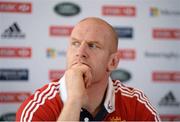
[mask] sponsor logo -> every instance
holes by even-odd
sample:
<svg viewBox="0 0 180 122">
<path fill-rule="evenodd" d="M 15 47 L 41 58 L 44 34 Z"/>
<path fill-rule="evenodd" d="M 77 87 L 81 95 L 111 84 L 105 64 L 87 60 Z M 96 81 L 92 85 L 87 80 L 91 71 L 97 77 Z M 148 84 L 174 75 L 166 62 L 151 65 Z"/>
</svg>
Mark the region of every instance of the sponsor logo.
<svg viewBox="0 0 180 122">
<path fill-rule="evenodd" d="M 180 106 L 180 102 L 176 100 L 176 98 L 173 93 L 174 92 L 169 91 L 171 92 L 169 92 L 163 97 L 159 103 L 159 106 L 170 106 L 179 107 Z"/>
<path fill-rule="evenodd" d="M 49 73 L 49 78 L 52 82 L 52 80 L 56 80 L 61 78 L 65 71 L 66 70 L 50 70 Z"/>
<path fill-rule="evenodd" d="M 113 81 L 114 80 L 118 80 L 122 82 L 125 82 L 131 79 L 131 74 L 127 71 L 122 69 L 118 69 L 113 71 L 112 71 L 111 75 L 110 75 Z"/>
<path fill-rule="evenodd" d="M 134 49 L 121 49 L 117 52 L 119 52 L 119 57 L 120 59 L 129 60 L 134 60 L 136 56 L 136 53 Z"/>
<path fill-rule="evenodd" d="M 122 120 L 120 116 L 111 116 L 113 117 L 109 117 L 108 120 L 111 122 L 126 122 L 126 120 Z"/>
<path fill-rule="evenodd" d="M 24 101 L 26 98 L 30 96 L 30 93 L 28 92 L 0 92 L 0 103 L 15 103 L 20 102 L 20 103 Z"/>
<path fill-rule="evenodd" d="M 114 27 L 114 28 L 116 31 L 119 38 L 133 38 L 133 28 L 131 27 Z"/>
<path fill-rule="evenodd" d="M 110 101 L 108 101 L 108 109 L 112 111 L 113 107 Z"/>
<path fill-rule="evenodd" d="M 19 26 L 15 21 L 14 23 L 5 30 L 1 35 L 2 38 L 24 38 L 25 36 L 25 34 L 21 32 L 21 30 Z"/>
<path fill-rule="evenodd" d="M 54 10 L 58 15 L 67 16 L 73 16 L 79 14 L 81 10 L 79 6 L 76 4 L 68 2 L 65 2 L 57 4 L 54 8 Z"/>
<path fill-rule="evenodd" d="M 136 8 L 133 6 L 112 6 L 106 5 L 102 7 L 102 15 L 106 16 L 110 16 L 108 15 L 113 16 L 127 16 L 132 17 L 136 16 Z"/>
<path fill-rule="evenodd" d="M 160 14 L 160 13 L 159 9 L 155 7 L 151 7 L 150 10 L 150 16 L 154 16 L 153 17 L 161 15 Z"/>
<path fill-rule="evenodd" d="M 32 4 L 31 3 L 21 2 L 0 2 L 0 12 L 4 12 L 17 13 L 31 13 L 32 11 Z"/>
<path fill-rule="evenodd" d="M 0 121 L 15 121 L 16 115 L 16 113 L 7 113 L 0 116 Z"/>
<path fill-rule="evenodd" d="M 166 114 L 164 115 L 160 115 L 161 120 L 164 121 L 170 121 L 168 122 L 172 121 L 170 122 L 175 121 L 180 121 L 180 114 L 173 114 L 175 115 L 172 114 L 168 115 L 170 114 Z"/>
<path fill-rule="evenodd" d="M 16 80 L 21 81 L 28 80 L 28 72 L 29 74 L 28 69 L 0 69 L 0 80 Z"/>
<path fill-rule="evenodd" d="M 31 48 L 27 47 L 0 47 L 0 58 L 30 58 L 31 56 Z"/>
<path fill-rule="evenodd" d="M 180 82 L 180 72 L 176 71 L 177 72 L 163 71 L 154 71 L 152 74 L 152 80 L 158 82 Z"/>
<path fill-rule="evenodd" d="M 65 57 L 66 55 L 66 51 L 62 51 L 52 48 L 47 48 L 46 52 L 47 56 L 47 58 L 52 58 L 63 57 L 61 56 Z"/>
<path fill-rule="evenodd" d="M 172 52 L 154 52 L 150 51 L 152 52 L 146 51 L 145 52 L 145 56 L 149 58 L 162 58 L 170 60 L 175 59 L 176 60 L 180 59 L 180 54 L 179 54 L 176 52 L 170 51 Z"/>
<path fill-rule="evenodd" d="M 51 26 L 50 29 L 50 36 L 69 36 L 70 35 L 73 28 L 74 27 L 66 26 Z"/>
<path fill-rule="evenodd" d="M 165 16 L 180 16 L 180 11 L 178 10 L 174 10 L 170 9 L 172 10 L 168 9 L 162 9 L 155 7 L 151 7 L 150 10 L 150 16 L 154 17 Z"/>
<path fill-rule="evenodd" d="M 173 29 L 161 28 L 160 28 L 153 29 L 153 33 L 152 31 L 153 35 L 152 33 L 153 38 L 158 39 L 175 39 L 179 40 L 180 38 L 180 29 Z"/>
</svg>

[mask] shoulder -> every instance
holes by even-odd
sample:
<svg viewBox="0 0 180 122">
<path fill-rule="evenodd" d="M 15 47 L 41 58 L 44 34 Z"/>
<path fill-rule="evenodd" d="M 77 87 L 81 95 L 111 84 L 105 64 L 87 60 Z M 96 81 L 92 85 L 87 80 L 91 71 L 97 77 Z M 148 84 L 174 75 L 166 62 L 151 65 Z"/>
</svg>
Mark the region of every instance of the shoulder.
<svg viewBox="0 0 180 122">
<path fill-rule="evenodd" d="M 113 81 L 113 86 L 115 90 L 116 96 L 119 97 L 119 96 L 123 99 L 125 99 L 125 102 L 129 103 L 127 102 L 129 102 L 133 103 L 131 102 L 136 102 L 149 105 L 149 101 L 145 94 L 140 90 L 132 87 L 129 87 L 121 83 L 120 81 L 116 80 L 117 81 Z"/>
<path fill-rule="evenodd" d="M 128 109 L 132 116 L 132 109 L 133 107 L 134 116 L 139 117 L 146 117 L 148 118 L 143 118 L 143 120 L 148 119 L 152 120 L 152 119 L 156 120 L 160 120 L 159 119 L 158 115 L 155 109 L 150 102 L 148 98 L 144 93 L 144 92 L 140 90 L 135 88 L 129 87 L 121 83 L 120 81 L 116 80 L 117 81 L 113 81 L 113 85 L 115 90 L 116 97 L 119 99 L 116 99 L 116 102 L 120 102 L 124 105 L 122 106 L 126 106 L 126 109 Z"/>
<path fill-rule="evenodd" d="M 51 116 L 56 116 L 53 114 L 57 114 L 56 117 L 59 113 L 57 112 L 60 112 L 59 109 L 62 105 L 62 103 L 60 99 L 59 92 L 59 84 L 58 80 L 54 81 L 53 81 L 45 85 L 41 88 L 35 91 L 35 93 L 33 94 L 28 98 L 24 101 L 18 110 L 16 114 L 16 120 L 21 121 L 34 120 L 39 121 L 44 119 L 47 120 L 54 120 L 54 118 L 51 118 Z M 49 116 L 50 118 L 47 118 Z"/>
<path fill-rule="evenodd" d="M 127 86 L 123 84 L 118 80 L 115 81 L 113 81 L 113 85 L 115 90 L 115 93 L 120 93 L 123 97 L 134 98 L 140 102 L 144 103 L 142 102 L 144 101 L 148 101 L 148 99 L 144 93 L 142 93 L 144 92 L 136 88 L 130 87 Z"/>
</svg>

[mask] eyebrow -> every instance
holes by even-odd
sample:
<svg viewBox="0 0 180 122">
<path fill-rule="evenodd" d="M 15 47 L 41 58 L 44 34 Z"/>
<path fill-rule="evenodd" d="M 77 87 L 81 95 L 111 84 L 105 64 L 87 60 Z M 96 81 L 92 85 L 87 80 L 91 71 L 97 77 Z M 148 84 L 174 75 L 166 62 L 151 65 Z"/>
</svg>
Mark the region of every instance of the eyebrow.
<svg viewBox="0 0 180 122">
<path fill-rule="evenodd" d="M 99 45 L 103 45 L 98 42 L 99 41 L 92 40 L 87 40 L 87 43 L 94 43 Z M 74 38 L 76 37 L 72 37 L 71 40 L 75 41 L 79 41 L 81 40 Z"/>
<path fill-rule="evenodd" d="M 79 41 L 79 40 L 73 37 L 72 36 L 71 40 L 78 41 Z"/>
</svg>

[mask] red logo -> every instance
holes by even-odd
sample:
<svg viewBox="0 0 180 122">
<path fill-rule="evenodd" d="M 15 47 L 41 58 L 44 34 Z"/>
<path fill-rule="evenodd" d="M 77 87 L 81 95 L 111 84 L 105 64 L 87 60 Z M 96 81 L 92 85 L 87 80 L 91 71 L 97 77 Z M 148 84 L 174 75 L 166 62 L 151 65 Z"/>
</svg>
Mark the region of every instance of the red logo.
<svg viewBox="0 0 180 122">
<path fill-rule="evenodd" d="M 28 96 L 29 98 L 30 94 L 29 92 L 0 92 L 0 103 L 8 103 L 23 102 Z"/>
<path fill-rule="evenodd" d="M 136 56 L 135 50 L 133 49 L 120 49 L 119 52 L 119 58 L 121 59 L 130 60 L 134 60 Z"/>
<path fill-rule="evenodd" d="M 32 11 L 32 4 L 31 3 L 19 2 L 0 2 L 0 12 L 5 12 L 20 13 L 31 13 Z"/>
<path fill-rule="evenodd" d="M 103 6 L 102 9 L 102 15 L 109 16 L 107 15 L 118 16 L 127 16 L 131 17 L 136 15 L 136 8 L 133 6 Z"/>
<path fill-rule="evenodd" d="M 160 115 L 161 120 L 164 121 L 180 121 L 180 115 L 178 114 L 174 115 Z"/>
<path fill-rule="evenodd" d="M 156 71 L 152 73 L 152 77 L 153 81 L 165 82 L 169 81 L 170 82 L 174 81 L 175 82 L 180 82 L 180 72 L 174 72 L 160 71 Z"/>
<path fill-rule="evenodd" d="M 179 41 L 180 37 L 180 29 L 153 29 L 153 38 L 158 39 L 178 39 Z"/>
<path fill-rule="evenodd" d="M 24 58 L 30 58 L 31 56 L 31 48 L 21 47 L 23 48 L 15 47 L 17 48 L 11 47 L 0 47 L 0 58 L 12 58 L 10 57 L 15 58 L 19 58 L 17 57 Z"/>
<path fill-rule="evenodd" d="M 61 78 L 65 71 L 66 70 L 50 70 L 49 73 L 49 78 L 52 82 L 52 80 L 56 80 Z"/>
<path fill-rule="evenodd" d="M 64 26 L 51 26 L 50 29 L 50 36 L 69 36 L 70 35 L 73 28 L 74 27 Z"/>
</svg>

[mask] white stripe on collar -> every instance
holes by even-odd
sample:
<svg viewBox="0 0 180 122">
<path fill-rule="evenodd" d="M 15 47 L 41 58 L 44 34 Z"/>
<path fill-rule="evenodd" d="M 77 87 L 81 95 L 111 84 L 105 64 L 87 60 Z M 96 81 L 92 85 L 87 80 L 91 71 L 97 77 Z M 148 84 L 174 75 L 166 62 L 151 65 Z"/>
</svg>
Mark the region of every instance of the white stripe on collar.
<svg viewBox="0 0 180 122">
<path fill-rule="evenodd" d="M 65 75 L 63 75 L 63 77 L 59 80 L 60 88 L 60 95 L 63 102 L 64 104 L 67 99 L 67 93 L 65 79 Z"/>
<path fill-rule="evenodd" d="M 115 110 L 115 94 L 112 80 L 109 76 L 109 81 L 107 90 L 105 99 L 104 104 L 105 107 L 108 112 L 111 113 Z"/>
<path fill-rule="evenodd" d="M 105 99 L 104 104 L 105 107 L 108 112 L 108 113 L 112 113 L 115 109 L 115 95 L 113 85 L 112 79 L 109 77 L 108 86 Z M 64 103 L 67 99 L 67 93 L 65 81 L 65 77 L 63 74 L 63 77 L 58 81 L 60 85 L 60 95 L 63 102 Z"/>
</svg>

